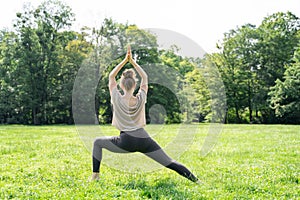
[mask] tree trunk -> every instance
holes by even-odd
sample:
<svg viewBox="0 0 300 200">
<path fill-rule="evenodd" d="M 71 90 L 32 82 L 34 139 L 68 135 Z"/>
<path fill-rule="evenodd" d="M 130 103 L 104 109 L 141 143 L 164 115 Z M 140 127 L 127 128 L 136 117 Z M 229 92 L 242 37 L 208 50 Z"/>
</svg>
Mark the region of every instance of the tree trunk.
<svg viewBox="0 0 300 200">
<path fill-rule="evenodd" d="M 252 108 L 251 103 L 249 106 L 249 120 L 251 124 L 253 121 Z"/>
<path fill-rule="evenodd" d="M 252 111 L 253 111 L 252 106 L 252 96 L 251 89 L 251 85 L 248 81 L 248 100 L 249 114 L 249 122 L 251 123 L 253 122 L 253 118 Z"/>
<path fill-rule="evenodd" d="M 238 110 L 239 111 L 237 104 L 236 106 L 236 104 L 235 102 L 235 111 L 237 122 L 240 123 L 241 121 L 239 114 Z"/>
<path fill-rule="evenodd" d="M 32 116 L 33 124 L 36 125 L 40 125 L 40 120 L 38 114 L 38 109 L 37 108 L 33 108 L 32 111 Z"/>
</svg>

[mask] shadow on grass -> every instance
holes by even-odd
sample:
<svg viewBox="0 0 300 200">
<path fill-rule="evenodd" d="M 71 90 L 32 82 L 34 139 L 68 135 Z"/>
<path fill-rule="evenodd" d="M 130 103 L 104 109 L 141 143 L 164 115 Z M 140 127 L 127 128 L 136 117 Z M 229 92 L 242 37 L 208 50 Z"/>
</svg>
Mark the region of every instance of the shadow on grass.
<svg viewBox="0 0 300 200">
<path fill-rule="evenodd" d="M 181 191 L 177 189 L 176 185 L 175 181 L 174 183 L 171 179 L 161 179 L 158 181 L 149 183 L 142 179 L 138 179 L 140 180 L 130 180 L 124 184 L 123 188 L 127 190 L 136 190 L 140 191 L 140 193 L 141 197 L 145 198 L 154 199 L 160 199 L 164 198 L 169 199 L 186 199 L 191 196 L 185 191 Z M 119 186 L 123 185 L 120 181 Z"/>
</svg>

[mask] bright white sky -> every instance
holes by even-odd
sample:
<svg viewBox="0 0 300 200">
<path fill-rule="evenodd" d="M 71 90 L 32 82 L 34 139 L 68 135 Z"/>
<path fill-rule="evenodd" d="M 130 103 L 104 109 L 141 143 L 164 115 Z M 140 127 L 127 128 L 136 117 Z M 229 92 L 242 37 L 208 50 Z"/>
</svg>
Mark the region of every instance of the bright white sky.
<svg viewBox="0 0 300 200">
<path fill-rule="evenodd" d="M 290 11 L 300 18 L 300 0 L 205 0 L 153 0 L 149 1 L 131 0 L 64 0 L 73 10 L 76 15 L 76 21 L 74 27 L 76 30 L 84 25 L 91 26 L 99 26 L 105 17 L 112 17 L 116 22 L 135 24 L 141 28 L 160 28 L 175 31 L 184 35 L 195 41 L 199 45 L 208 53 L 215 51 L 215 44 L 223 38 L 223 34 L 228 31 L 244 24 L 249 23 L 257 25 L 267 16 L 279 11 Z M 23 2 L 30 2 L 34 5 L 40 4 L 41 0 L 10 0 L 0 7 L 0 29 L 5 27 L 12 28 L 12 19 L 15 19 L 15 13 L 22 10 Z"/>
</svg>

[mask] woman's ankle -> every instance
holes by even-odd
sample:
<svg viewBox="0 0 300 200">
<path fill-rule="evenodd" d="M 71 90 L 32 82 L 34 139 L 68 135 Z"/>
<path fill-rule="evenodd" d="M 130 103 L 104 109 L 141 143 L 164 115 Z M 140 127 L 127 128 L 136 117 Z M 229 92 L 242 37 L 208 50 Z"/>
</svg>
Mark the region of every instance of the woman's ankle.
<svg viewBox="0 0 300 200">
<path fill-rule="evenodd" d="M 91 179 L 94 180 L 99 180 L 100 179 L 99 176 L 99 172 L 93 172 Z"/>
</svg>

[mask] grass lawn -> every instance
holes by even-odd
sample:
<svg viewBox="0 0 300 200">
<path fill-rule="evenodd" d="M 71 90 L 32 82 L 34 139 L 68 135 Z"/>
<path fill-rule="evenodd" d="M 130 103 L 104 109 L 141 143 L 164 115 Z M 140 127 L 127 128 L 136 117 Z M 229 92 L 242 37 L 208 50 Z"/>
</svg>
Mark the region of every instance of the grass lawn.
<svg viewBox="0 0 300 200">
<path fill-rule="evenodd" d="M 97 182 L 87 182 L 88 178 L 91 174 L 91 153 L 86 149 L 77 132 L 75 126 L 24 126 L 18 125 L 0 126 L 1 161 L 0 166 L 0 199 L 181 199 L 300 199 L 300 126 L 284 125 L 224 125 L 217 144 L 210 154 L 202 158 L 199 152 L 207 132 L 209 125 L 203 124 L 185 127 L 191 130 L 198 128 L 193 142 L 184 154 L 177 160 L 185 165 L 205 183 L 200 185 L 196 185 L 172 171 L 165 168 L 151 172 L 128 173 L 106 165 L 101 165 L 101 180 Z M 157 142 L 163 146 L 169 141 L 177 125 L 165 125 L 164 129 L 166 133 L 164 137 L 156 137 Z M 115 128 L 103 125 L 102 129 L 112 136 L 118 134 Z M 155 129 L 155 125 L 149 125 L 150 129 Z"/>
</svg>

